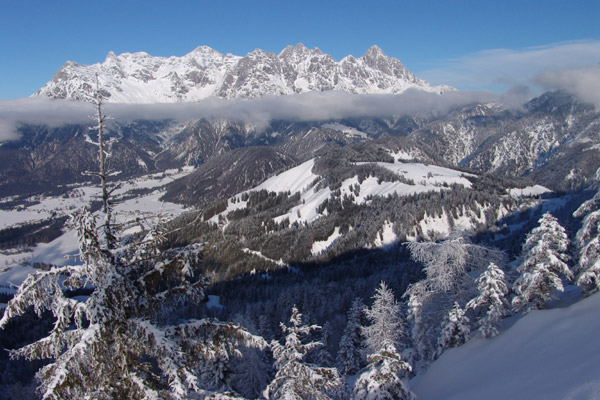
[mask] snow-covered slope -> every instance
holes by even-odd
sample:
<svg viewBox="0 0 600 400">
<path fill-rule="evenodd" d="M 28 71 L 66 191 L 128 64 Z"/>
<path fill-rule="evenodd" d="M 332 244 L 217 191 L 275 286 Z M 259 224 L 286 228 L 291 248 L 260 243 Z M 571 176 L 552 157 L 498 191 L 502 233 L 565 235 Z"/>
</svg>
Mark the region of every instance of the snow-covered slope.
<svg viewBox="0 0 600 400">
<path fill-rule="evenodd" d="M 418 163 L 406 163 L 402 162 L 386 163 L 357 163 L 377 165 L 384 168 L 403 178 L 394 182 L 382 181 L 375 177 L 371 176 L 361 181 L 355 176 L 342 182 L 339 191 L 339 197 L 350 196 L 356 204 L 364 204 L 373 196 L 380 196 L 384 197 L 395 193 L 404 196 L 431 191 L 447 190 L 450 184 L 458 184 L 469 188 L 471 184 L 462 172 L 446 168 Z M 300 204 L 294 207 L 287 213 L 277 217 L 276 222 L 287 220 L 291 223 L 298 222 L 312 222 L 320 217 L 319 207 L 334 193 L 329 187 L 321 187 L 320 183 L 323 178 L 313 172 L 316 160 L 312 159 L 296 167 L 290 169 L 267 180 L 258 186 L 248 191 L 255 191 L 266 190 L 270 192 L 283 192 L 300 193 L 301 199 Z M 220 214 L 212 217 L 212 221 L 217 222 L 219 215 L 224 217 L 231 211 L 244 207 L 245 203 L 241 200 L 242 194 L 238 194 L 229 199 L 228 208 Z"/>
<path fill-rule="evenodd" d="M 521 110 L 508 110 L 497 104 L 471 105 L 454 110 L 440 118 L 427 123 L 409 134 L 409 138 L 429 145 L 445 160 L 451 164 L 464 166 L 477 171 L 509 176 L 527 176 L 535 182 L 554 190 L 569 190 L 587 185 L 596 180 L 595 174 L 600 166 L 599 148 L 600 117 L 596 106 L 583 103 L 566 92 L 557 91 L 545 93 L 527 102 Z"/>
<path fill-rule="evenodd" d="M 597 335 L 600 330 L 600 319 L 597 314 L 600 309 L 600 293 L 566 308 L 531 312 L 500 335 L 492 339 L 474 339 L 459 348 L 446 351 L 420 378 L 416 378 L 413 389 L 419 400 L 493 400 L 516 399 L 538 400 L 561 399 L 600 399 L 600 342 Z"/>
<path fill-rule="evenodd" d="M 88 65 L 81 65 L 68 61 L 46 85 L 33 95 L 46 97 L 86 101 L 93 99 L 96 73 L 108 102 L 119 103 L 148 103 L 194 101 L 213 96 L 229 99 L 238 98 L 257 98 L 266 95 L 280 95 L 318 91 L 336 90 L 352 93 L 400 93 L 410 88 L 439 93 L 453 89 L 446 86 L 432 87 L 426 82 L 414 76 L 399 60 L 385 55 L 378 46 L 373 46 L 361 57 L 348 56 L 338 62 L 332 56 L 322 53 L 318 48 L 309 49 L 300 44 L 296 46 L 288 46 L 278 55 L 257 49 L 242 57 L 230 54 L 224 55 L 206 46 L 202 46 L 181 57 L 154 57 L 146 53 L 124 53 L 118 56 L 110 51 L 103 63 Z"/>
</svg>

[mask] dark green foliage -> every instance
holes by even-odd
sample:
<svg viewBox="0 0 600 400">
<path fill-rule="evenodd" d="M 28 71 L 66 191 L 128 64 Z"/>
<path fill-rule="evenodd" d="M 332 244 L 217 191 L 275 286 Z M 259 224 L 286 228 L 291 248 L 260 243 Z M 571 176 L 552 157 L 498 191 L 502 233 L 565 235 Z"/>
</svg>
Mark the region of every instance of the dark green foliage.
<svg viewBox="0 0 600 400">
<path fill-rule="evenodd" d="M 36 371 L 49 362 L 46 360 L 35 360 L 29 361 L 21 359 L 10 359 L 9 354 L 9 350 L 14 350 L 39 339 L 45 336 L 50 332 L 55 321 L 49 312 L 45 313 L 42 318 L 38 318 L 32 309 L 16 321 L 12 321 L 2 330 L 0 330 L 0 360 L 0 398 L 8 400 L 31 400 L 39 398 L 35 393 L 35 388 L 38 384 L 34 377 Z"/>
<path fill-rule="evenodd" d="M 39 243 L 47 243 L 53 240 L 62 234 L 62 228 L 68 217 L 49 218 L 39 222 L 24 224 L 17 227 L 11 227 L 0 230 L 0 249 L 5 249 L 26 246 L 26 247 L 33 246 Z"/>
</svg>

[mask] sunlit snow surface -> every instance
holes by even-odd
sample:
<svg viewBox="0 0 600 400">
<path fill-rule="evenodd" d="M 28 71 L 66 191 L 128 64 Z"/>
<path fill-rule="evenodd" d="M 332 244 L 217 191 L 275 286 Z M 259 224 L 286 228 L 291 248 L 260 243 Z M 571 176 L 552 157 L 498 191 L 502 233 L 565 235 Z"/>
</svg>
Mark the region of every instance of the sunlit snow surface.
<svg viewBox="0 0 600 400">
<path fill-rule="evenodd" d="M 549 189 L 543 186 L 539 185 L 535 185 L 521 189 L 517 188 L 510 189 L 510 193 L 513 197 L 534 196 L 540 195 L 545 193 L 549 193 L 550 191 Z"/>
<path fill-rule="evenodd" d="M 509 329 L 492 339 L 473 339 L 457 349 L 448 350 L 421 376 L 414 379 L 412 389 L 420 400 L 497 400 L 516 399 L 539 400 L 585 400 L 600 399 L 600 341 L 598 337 L 600 330 L 600 294 L 596 294 L 569 307 L 532 312 L 518 321 Z"/>
<path fill-rule="evenodd" d="M 311 251 L 313 255 L 317 255 L 327 250 L 335 240 L 342 236 L 340 232 L 339 227 L 335 227 L 334 231 L 326 240 L 322 241 L 316 241 L 313 243 Z"/>
<path fill-rule="evenodd" d="M 84 207 L 93 200 L 98 200 L 101 195 L 101 189 L 97 184 L 87 186 L 77 186 L 62 196 L 50 197 L 44 197 L 36 196 L 30 200 L 40 202 L 27 207 L 9 211 L 0 210 L 0 230 L 12 225 L 23 223 L 29 223 L 49 218 L 54 212 L 56 216 L 67 215 Z M 119 188 L 113 192 L 114 201 L 124 212 L 128 208 L 144 212 L 153 212 L 159 210 L 162 203 L 157 199 L 161 196 L 157 192 L 131 200 L 119 201 L 119 197 L 125 195 L 133 189 L 149 189 L 158 188 L 188 174 L 193 170 L 186 168 L 181 171 L 175 170 L 168 170 L 163 173 L 152 174 L 121 182 Z"/>
<path fill-rule="evenodd" d="M 406 163 L 398 161 L 393 163 L 386 163 L 380 162 L 376 164 L 387 169 L 408 180 L 412 180 L 415 184 L 410 184 L 402 182 L 379 182 L 377 178 L 371 177 L 359 182 L 357 177 L 349 178 L 343 182 L 340 189 L 342 195 L 354 195 L 356 204 L 365 204 L 370 196 L 385 196 L 396 194 L 402 196 L 425 192 L 447 190 L 446 185 L 459 184 L 469 188 L 471 185 L 462 172 L 446 168 L 418 163 Z M 333 192 L 328 188 L 322 188 L 317 190 L 316 185 L 322 178 L 312 172 L 314 165 L 314 160 L 310 160 L 302 164 L 269 179 L 249 191 L 266 190 L 272 192 L 283 192 L 300 193 L 301 197 L 300 204 L 294 207 L 287 213 L 275 218 L 276 223 L 287 219 L 290 223 L 299 222 L 312 222 L 320 216 L 317 211 L 318 207 L 330 197 Z M 229 207 L 220 215 L 225 216 L 233 210 L 245 207 L 245 203 L 241 202 L 241 195 L 236 195 L 237 202 L 229 201 Z M 360 186 L 359 194 L 355 195 L 351 187 Z M 313 254 L 323 250 L 318 244 L 313 250 Z M 219 216 L 215 216 L 211 220 L 216 223 Z M 385 232 L 388 238 L 391 232 Z"/>
</svg>

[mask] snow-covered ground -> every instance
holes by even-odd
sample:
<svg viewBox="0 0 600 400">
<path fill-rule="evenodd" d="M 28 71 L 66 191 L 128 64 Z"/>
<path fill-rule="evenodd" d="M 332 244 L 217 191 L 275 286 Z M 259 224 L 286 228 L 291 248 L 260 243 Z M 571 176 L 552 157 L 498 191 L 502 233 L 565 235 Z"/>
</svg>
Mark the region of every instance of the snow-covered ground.
<svg viewBox="0 0 600 400">
<path fill-rule="evenodd" d="M 539 185 L 535 185 L 521 189 L 517 188 L 510 189 L 511 196 L 516 197 L 531 196 L 535 196 L 550 192 L 549 188 Z"/>
<path fill-rule="evenodd" d="M 370 196 L 385 196 L 393 194 L 404 196 L 425 192 L 445 190 L 445 185 L 460 184 L 469 188 L 471 184 L 462 172 L 442 167 L 417 163 L 406 163 L 398 160 L 393 163 L 374 163 L 414 183 L 410 184 L 398 181 L 394 182 L 379 182 L 378 178 L 369 177 L 360 182 L 357 177 L 350 178 L 344 181 L 341 186 L 341 195 L 353 195 L 357 204 L 364 204 Z M 331 195 L 332 191 L 328 188 L 317 189 L 316 185 L 322 178 L 312 172 L 314 165 L 314 158 L 296 167 L 288 170 L 267 180 L 258 186 L 247 192 L 265 190 L 272 192 L 283 192 L 300 193 L 301 197 L 300 204 L 294 207 L 287 213 L 274 218 L 277 223 L 287 219 L 291 223 L 297 222 L 301 223 L 313 221 L 319 217 L 317 210 Z M 245 203 L 241 202 L 241 193 L 233 197 L 238 201 L 229 200 L 228 208 L 220 214 L 210 220 L 216 223 L 220 216 L 225 217 L 234 210 L 245 207 Z M 358 195 L 351 188 L 359 186 Z M 312 250 L 318 253 L 318 248 Z"/>
<path fill-rule="evenodd" d="M 20 207 L 12 211 L 0 210 L 0 230 L 17 224 L 28 223 L 49 218 L 53 215 L 58 217 L 70 214 L 74 211 L 80 209 L 95 199 L 99 199 L 101 195 L 101 188 L 97 185 L 76 186 L 62 196 L 37 196 L 31 199 L 35 204 L 25 207 Z M 113 194 L 115 202 L 119 202 L 119 198 L 128 194 L 131 190 L 140 189 L 155 189 L 167 184 L 192 172 L 191 168 L 187 167 L 181 170 L 168 170 L 163 173 L 151 174 L 120 182 L 120 186 Z M 156 209 L 158 195 L 154 200 L 150 200 L 151 195 L 148 200 L 135 203 L 152 210 Z"/>
<path fill-rule="evenodd" d="M 390 245 L 395 242 L 396 242 L 398 238 L 396 234 L 393 230 L 393 225 L 390 221 L 386 221 L 383 226 L 376 239 L 374 243 L 374 247 L 384 247 Z"/>
<path fill-rule="evenodd" d="M 351 127 L 338 123 L 329 123 L 322 125 L 322 128 L 326 128 L 343 132 L 345 134 L 350 137 L 354 137 L 363 139 L 367 139 L 369 137 L 366 133 L 356 129 L 356 128 Z"/>
<path fill-rule="evenodd" d="M 342 236 L 339 227 L 335 227 L 334 231 L 326 240 L 322 241 L 315 241 L 312 246 L 311 252 L 313 255 L 317 255 L 327 250 L 333 243 L 337 239 Z"/>
<path fill-rule="evenodd" d="M 4 229 L 14 225 L 43 220 L 48 218 L 52 215 L 49 212 L 41 210 L 29 209 L 24 209 L 22 210 L 13 210 L 15 211 L 0 210 L 0 229 Z"/>
<path fill-rule="evenodd" d="M 281 259 L 277 260 L 272 259 L 265 256 L 260 252 L 246 248 L 243 248 L 242 251 L 247 254 L 252 254 L 267 261 L 272 262 L 277 265 L 281 267 L 283 267 L 287 266 Z"/>
<path fill-rule="evenodd" d="M 114 193 L 114 215 L 117 223 L 128 226 L 127 234 L 146 228 L 160 218 L 169 219 L 185 211 L 183 206 L 158 200 L 163 194 L 161 187 L 193 171 L 190 167 L 182 170 L 168 170 L 163 173 L 152 174 L 120 182 L 120 187 Z M 77 262 L 78 246 L 75 230 L 67 229 L 61 236 L 48 243 L 41 243 L 31 249 L 16 251 L 15 250 L 0 252 L 0 291 L 13 292 L 14 286 L 22 283 L 29 273 L 33 272 L 32 264 L 36 262 L 58 265 L 64 265 Z M 27 207 L 21 207 L 12 211 L 0 211 L 0 229 L 21 224 L 70 214 L 85 207 L 92 200 L 100 196 L 101 190 L 96 185 L 75 187 L 64 195 L 53 197 L 40 197 L 33 199 L 36 203 Z M 127 198 L 130 191 L 137 189 L 151 189 L 148 194 Z"/>
<path fill-rule="evenodd" d="M 513 399 L 542 400 L 587 400 L 600 399 L 600 341 L 597 336 L 600 331 L 600 294 L 596 294 L 568 307 L 532 312 L 519 320 L 511 327 L 493 339 L 474 338 L 459 348 L 447 350 L 423 375 L 412 380 L 412 389 L 420 400 L 500 400 Z"/>
</svg>

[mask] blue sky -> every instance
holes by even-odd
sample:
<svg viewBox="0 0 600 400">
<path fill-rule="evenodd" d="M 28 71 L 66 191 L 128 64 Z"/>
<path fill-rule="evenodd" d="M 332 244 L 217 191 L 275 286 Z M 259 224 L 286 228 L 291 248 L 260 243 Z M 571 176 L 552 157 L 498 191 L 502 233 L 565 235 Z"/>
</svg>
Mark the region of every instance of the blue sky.
<svg viewBox="0 0 600 400">
<path fill-rule="evenodd" d="M 501 90 L 519 84 L 546 69 L 559 67 L 566 68 L 600 65 L 600 1 L 511 0 L 397 1 L 210 1 L 174 0 L 168 1 L 0 0 L 0 99 L 25 97 L 39 89 L 68 60 L 83 64 L 102 62 L 110 49 L 116 53 L 142 51 L 158 56 L 182 56 L 200 45 L 207 45 L 221 52 L 243 55 L 257 48 L 278 53 L 287 45 L 301 43 L 311 48 L 318 47 L 338 60 L 349 54 L 360 56 L 373 44 L 379 45 L 386 54 L 398 58 L 415 74 L 436 84 L 449 84 L 462 89 L 491 88 Z"/>
</svg>

